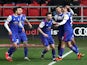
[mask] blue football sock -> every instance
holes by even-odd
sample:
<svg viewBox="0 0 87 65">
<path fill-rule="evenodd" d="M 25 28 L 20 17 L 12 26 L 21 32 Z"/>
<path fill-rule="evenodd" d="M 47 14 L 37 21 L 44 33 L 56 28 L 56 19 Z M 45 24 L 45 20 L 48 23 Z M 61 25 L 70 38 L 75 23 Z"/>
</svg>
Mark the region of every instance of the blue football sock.
<svg viewBox="0 0 87 65">
<path fill-rule="evenodd" d="M 72 45 L 79 51 L 78 46 L 75 44 Z"/>
<path fill-rule="evenodd" d="M 61 57 L 62 57 L 64 50 L 64 48 L 60 48 L 59 55 Z"/>
<path fill-rule="evenodd" d="M 28 48 L 26 47 L 24 47 L 24 56 L 27 57 L 28 55 Z"/>
<path fill-rule="evenodd" d="M 13 51 L 14 53 L 16 49 L 14 47 L 10 47 L 8 51 L 10 57 L 12 55 L 13 53 Z"/>
<path fill-rule="evenodd" d="M 42 52 L 42 55 L 44 55 L 47 51 L 45 48 Z"/>
<path fill-rule="evenodd" d="M 58 54 L 60 51 L 61 45 L 59 43 L 58 48 Z"/>
<path fill-rule="evenodd" d="M 78 50 L 73 46 L 69 48 L 71 49 L 71 50 L 77 54 L 78 52 Z"/>
<path fill-rule="evenodd" d="M 55 54 L 55 49 L 52 49 L 52 57 L 55 58 L 56 52 Z"/>
</svg>

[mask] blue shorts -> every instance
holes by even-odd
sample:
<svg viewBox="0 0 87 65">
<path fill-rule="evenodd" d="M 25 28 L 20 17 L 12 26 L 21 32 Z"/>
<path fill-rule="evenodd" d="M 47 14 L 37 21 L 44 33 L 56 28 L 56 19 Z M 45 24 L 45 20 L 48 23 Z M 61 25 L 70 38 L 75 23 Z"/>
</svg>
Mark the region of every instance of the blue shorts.
<svg viewBox="0 0 87 65">
<path fill-rule="evenodd" d="M 42 43 L 43 43 L 44 46 L 48 46 L 52 44 L 54 44 L 54 40 L 52 36 L 47 37 L 49 38 L 42 36 L 40 38 Z"/>
<path fill-rule="evenodd" d="M 20 34 L 19 32 L 19 41 L 22 42 L 26 42 L 28 40 L 25 32 L 21 32 Z"/>
<path fill-rule="evenodd" d="M 19 44 L 19 35 L 17 34 L 13 34 L 11 35 L 10 36 L 10 41 L 13 43 Z"/>
<path fill-rule="evenodd" d="M 63 41 L 68 42 L 68 41 L 72 41 L 73 36 L 73 32 L 67 31 L 64 33 Z"/>
</svg>

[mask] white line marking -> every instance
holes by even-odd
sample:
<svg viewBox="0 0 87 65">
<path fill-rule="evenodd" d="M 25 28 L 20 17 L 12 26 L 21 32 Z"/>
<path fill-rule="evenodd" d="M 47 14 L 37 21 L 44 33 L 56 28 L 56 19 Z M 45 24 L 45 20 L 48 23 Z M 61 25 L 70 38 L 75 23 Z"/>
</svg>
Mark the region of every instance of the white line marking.
<svg viewBox="0 0 87 65">
<path fill-rule="evenodd" d="M 70 51 L 66 53 L 61 57 L 64 58 L 73 52 L 74 51 Z M 58 62 L 54 61 L 53 61 L 51 62 L 47 65 L 52 65 Z"/>
</svg>

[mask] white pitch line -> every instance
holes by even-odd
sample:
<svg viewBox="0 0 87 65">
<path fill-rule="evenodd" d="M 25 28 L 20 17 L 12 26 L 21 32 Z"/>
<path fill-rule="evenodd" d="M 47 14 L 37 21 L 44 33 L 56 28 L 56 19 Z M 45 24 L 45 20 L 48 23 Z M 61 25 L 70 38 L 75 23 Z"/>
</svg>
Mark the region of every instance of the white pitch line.
<svg viewBox="0 0 87 65">
<path fill-rule="evenodd" d="M 64 58 L 73 52 L 74 51 L 70 51 L 66 53 L 61 57 Z M 58 62 L 54 61 L 53 61 L 51 62 L 47 65 L 52 65 Z"/>
</svg>

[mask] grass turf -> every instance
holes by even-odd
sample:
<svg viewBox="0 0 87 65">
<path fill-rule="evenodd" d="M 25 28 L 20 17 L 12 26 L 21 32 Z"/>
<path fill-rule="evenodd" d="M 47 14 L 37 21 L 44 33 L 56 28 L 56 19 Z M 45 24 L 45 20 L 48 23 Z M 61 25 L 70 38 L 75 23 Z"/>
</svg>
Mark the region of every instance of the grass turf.
<svg viewBox="0 0 87 65">
<path fill-rule="evenodd" d="M 14 53 L 13 58 L 13 62 L 10 62 L 6 61 L 4 56 L 5 52 L 9 49 L 7 48 L 0 48 L 0 65 L 48 65 L 48 62 L 49 64 L 52 60 L 51 59 L 52 55 L 51 57 L 51 51 L 50 51 L 45 55 L 45 59 L 41 60 L 40 57 L 41 51 L 44 49 L 42 48 L 29 48 L 29 59 L 30 57 L 31 61 L 25 61 L 24 58 L 23 48 L 20 48 Z M 87 46 L 86 42 L 87 42 L 86 38 L 76 38 L 77 44 L 79 47 L 81 52 L 85 54 L 85 57 L 84 57 L 80 60 L 75 59 L 78 57 L 73 53 L 72 53 L 66 57 L 61 61 L 54 64 L 55 65 L 86 65 L 87 63 L 87 54 L 86 50 L 87 52 L 87 47 L 85 46 Z M 40 44 L 38 40 L 35 41 L 31 40 L 28 42 L 33 43 Z M 3 43 L 9 43 L 9 41 L 4 39 L 5 40 L 1 40 L 0 44 Z M 69 51 L 69 50 L 67 47 L 65 50 L 65 53 Z M 56 49 L 56 57 L 57 55 L 57 47 Z"/>
<path fill-rule="evenodd" d="M 48 62 L 49 64 L 52 60 L 51 59 L 51 51 L 50 51 L 45 55 L 45 59 L 41 60 L 43 59 L 40 59 L 41 50 L 44 48 L 29 48 L 29 57 L 31 61 L 28 61 L 24 60 L 24 57 L 23 48 L 20 48 L 14 53 L 13 58 L 13 62 L 9 62 L 5 60 L 4 54 L 7 50 L 7 48 L 0 48 L 0 65 L 48 65 Z M 83 65 L 87 64 L 87 55 L 86 57 L 87 53 L 86 50 L 87 48 L 81 48 L 80 51 L 84 53 L 85 53 L 85 57 L 84 57 L 80 60 L 75 59 L 78 57 L 73 53 L 72 53 L 66 57 L 61 61 L 54 64 L 55 65 Z M 70 50 L 66 48 L 65 53 L 69 51 Z M 56 48 L 56 50 L 57 50 L 57 49 Z"/>
</svg>

